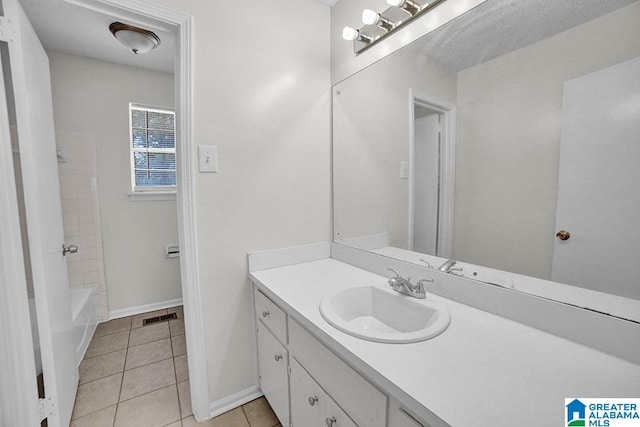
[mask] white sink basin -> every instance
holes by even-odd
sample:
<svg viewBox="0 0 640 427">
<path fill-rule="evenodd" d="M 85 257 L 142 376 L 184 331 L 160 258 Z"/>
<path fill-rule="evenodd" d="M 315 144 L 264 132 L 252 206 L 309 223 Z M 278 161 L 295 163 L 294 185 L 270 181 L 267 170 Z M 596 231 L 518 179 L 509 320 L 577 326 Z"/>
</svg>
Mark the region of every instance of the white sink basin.
<svg viewBox="0 0 640 427">
<path fill-rule="evenodd" d="M 396 292 L 371 286 L 364 286 L 346 289 L 326 297 L 321 301 L 320 311 L 324 319 L 334 327 L 350 335 L 370 341 L 389 343 L 407 343 L 427 340 L 440 334 L 448 327 L 450 320 L 449 311 L 443 305 L 427 299 L 418 300 Z"/>
</svg>

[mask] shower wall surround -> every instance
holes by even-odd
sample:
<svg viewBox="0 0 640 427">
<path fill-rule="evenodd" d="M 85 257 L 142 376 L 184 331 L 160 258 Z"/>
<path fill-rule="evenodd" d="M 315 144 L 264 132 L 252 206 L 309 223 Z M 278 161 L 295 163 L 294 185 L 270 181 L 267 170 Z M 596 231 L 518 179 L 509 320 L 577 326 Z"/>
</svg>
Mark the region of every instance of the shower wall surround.
<svg viewBox="0 0 640 427">
<path fill-rule="evenodd" d="M 91 133 L 64 131 L 56 131 L 56 137 L 58 152 L 58 167 L 62 204 L 65 244 L 77 245 L 79 249 L 77 253 L 67 255 L 70 289 L 90 288 L 94 290 L 98 321 L 108 320 L 108 306 L 106 288 L 101 221 L 98 192 L 96 150 L 95 135 Z"/>
</svg>

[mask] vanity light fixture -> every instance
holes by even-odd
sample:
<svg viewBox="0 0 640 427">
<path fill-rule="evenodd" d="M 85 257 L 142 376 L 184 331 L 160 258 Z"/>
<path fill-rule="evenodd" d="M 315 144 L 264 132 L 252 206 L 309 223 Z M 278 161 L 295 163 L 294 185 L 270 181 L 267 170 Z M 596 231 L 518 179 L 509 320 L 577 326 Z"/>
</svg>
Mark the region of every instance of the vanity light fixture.
<svg viewBox="0 0 640 427">
<path fill-rule="evenodd" d="M 387 31 L 391 31 L 395 28 L 396 24 L 381 14 L 373 10 L 369 9 L 365 9 L 362 13 L 362 20 L 363 24 L 368 25 L 372 25 L 377 26 Z"/>
<path fill-rule="evenodd" d="M 343 28 L 342 36 L 344 40 L 351 41 L 355 41 L 355 40 L 367 42 L 369 43 L 373 41 L 373 38 L 363 33 L 360 30 L 347 26 Z"/>
<path fill-rule="evenodd" d="M 386 0 L 386 2 L 389 6 L 400 8 L 408 13 L 412 16 L 416 14 L 420 11 L 421 7 L 420 5 L 410 0 Z M 428 3 L 424 5 L 428 7 Z"/>
<path fill-rule="evenodd" d="M 350 27 L 344 27 L 342 35 L 344 39 L 353 43 L 355 53 L 359 54 L 371 47 L 403 26 L 434 8 L 438 5 L 447 0 L 385 0 L 390 7 L 381 13 L 374 10 L 366 9 L 362 12 L 362 21 L 364 26 L 358 29 Z"/>
<path fill-rule="evenodd" d="M 140 54 L 148 52 L 160 45 L 160 38 L 154 33 L 148 30 L 119 22 L 113 22 L 109 27 L 109 29 L 116 39 L 135 54 Z"/>
</svg>

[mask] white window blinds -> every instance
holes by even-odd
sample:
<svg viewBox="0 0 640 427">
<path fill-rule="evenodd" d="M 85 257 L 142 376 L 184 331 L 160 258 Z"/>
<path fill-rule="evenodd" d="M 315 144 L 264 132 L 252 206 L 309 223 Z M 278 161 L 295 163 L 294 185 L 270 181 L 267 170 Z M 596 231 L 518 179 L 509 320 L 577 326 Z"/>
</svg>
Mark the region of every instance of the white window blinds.
<svg viewBox="0 0 640 427">
<path fill-rule="evenodd" d="M 130 138 L 131 160 L 131 171 L 132 187 L 134 192 L 153 191 L 175 191 L 176 181 L 175 119 L 175 114 L 173 110 L 162 108 L 130 103 Z"/>
</svg>

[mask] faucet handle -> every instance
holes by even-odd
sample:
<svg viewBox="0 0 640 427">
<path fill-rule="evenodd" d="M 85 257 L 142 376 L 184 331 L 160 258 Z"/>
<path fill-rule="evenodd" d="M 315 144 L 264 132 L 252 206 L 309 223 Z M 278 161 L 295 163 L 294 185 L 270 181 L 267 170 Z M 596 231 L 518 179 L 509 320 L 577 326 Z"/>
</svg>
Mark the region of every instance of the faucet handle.
<svg viewBox="0 0 640 427">
<path fill-rule="evenodd" d="M 386 269 L 389 270 L 395 274 L 397 276 L 394 278 L 401 278 L 401 276 L 396 270 L 389 268 Z"/>
<path fill-rule="evenodd" d="M 423 258 L 420 258 L 420 262 L 422 262 L 426 264 L 427 266 L 428 267 L 433 269 L 434 268 L 432 264 L 427 260 Z"/>
<path fill-rule="evenodd" d="M 415 292 L 417 298 L 424 298 L 426 297 L 426 293 L 424 283 L 426 282 L 433 283 L 435 279 L 420 279 L 416 284 L 416 288 Z"/>
<path fill-rule="evenodd" d="M 418 281 L 416 285 L 421 289 L 424 289 L 424 283 L 433 283 L 434 281 L 434 279 L 422 279 Z"/>
</svg>

